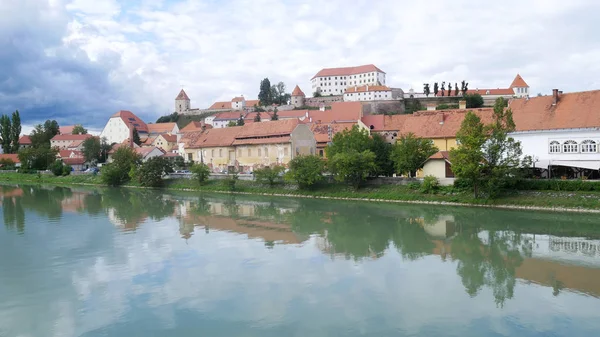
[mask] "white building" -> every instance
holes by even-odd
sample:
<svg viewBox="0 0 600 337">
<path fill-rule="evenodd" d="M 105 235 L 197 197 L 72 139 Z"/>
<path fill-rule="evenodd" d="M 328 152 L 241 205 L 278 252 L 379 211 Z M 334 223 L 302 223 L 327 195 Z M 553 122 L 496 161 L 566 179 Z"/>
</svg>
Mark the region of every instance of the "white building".
<svg viewBox="0 0 600 337">
<path fill-rule="evenodd" d="M 600 170 L 600 90 L 563 94 L 554 88 L 552 96 L 515 99 L 510 102 L 509 107 L 513 113 L 516 130 L 511 136 L 521 142 L 523 154 L 533 156 L 535 163 L 535 167 L 544 169 L 560 167 L 573 168 L 577 171 L 585 170 Z"/>
<path fill-rule="evenodd" d="M 356 86 L 347 88 L 347 89 L 343 96 L 344 101 L 363 101 L 386 100 L 392 100 L 392 91 L 389 87 L 385 86 L 377 85 L 365 85 L 363 86 Z"/>
<path fill-rule="evenodd" d="M 100 136 L 102 138 L 106 137 L 108 144 L 121 143 L 126 139 L 130 137 L 130 135 L 134 128 L 137 130 L 141 137 L 148 134 L 148 127 L 142 120 L 130 111 L 121 110 L 110 117 Z"/>
<path fill-rule="evenodd" d="M 386 73 L 372 64 L 369 65 L 365 65 L 353 67 L 333 68 L 326 68 L 319 71 L 311 80 L 312 92 L 318 91 L 325 95 L 343 95 L 348 87 L 370 85 L 386 85 Z"/>
</svg>

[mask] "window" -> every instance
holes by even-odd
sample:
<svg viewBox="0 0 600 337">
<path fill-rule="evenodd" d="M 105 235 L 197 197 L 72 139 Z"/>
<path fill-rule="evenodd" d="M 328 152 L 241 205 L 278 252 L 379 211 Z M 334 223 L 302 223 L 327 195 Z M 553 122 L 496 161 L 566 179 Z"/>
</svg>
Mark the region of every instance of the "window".
<svg viewBox="0 0 600 337">
<path fill-rule="evenodd" d="M 572 140 L 567 140 L 569 141 L 565 141 L 563 145 L 563 152 L 566 153 L 577 153 L 578 151 L 578 143 Z"/>
<path fill-rule="evenodd" d="M 597 151 L 597 145 L 595 141 L 591 140 L 585 140 L 581 142 L 581 152 L 584 153 L 596 153 Z"/>
<path fill-rule="evenodd" d="M 192 161 L 193 159 L 193 154 L 192 153 L 188 153 L 188 161 Z"/>
<path fill-rule="evenodd" d="M 257 150 L 257 153 L 258 157 L 261 157 L 261 152 L 262 152 L 260 148 Z"/>
<path fill-rule="evenodd" d="M 552 153 L 560 153 L 560 143 L 557 141 L 551 141 L 549 147 L 549 152 Z"/>
<path fill-rule="evenodd" d="M 222 149 L 219 149 L 219 157 L 222 157 Z"/>
<path fill-rule="evenodd" d="M 337 77 L 335 77 L 335 80 L 337 80 Z"/>
<path fill-rule="evenodd" d="M 215 153 L 213 148 L 211 151 L 211 157 L 215 157 Z"/>
<path fill-rule="evenodd" d="M 251 155 L 251 149 L 249 149 L 251 148 L 247 149 L 247 156 L 250 157 Z"/>
<path fill-rule="evenodd" d="M 324 156 L 324 153 L 322 149 L 320 150 L 319 151 L 319 156 L 322 157 Z"/>
</svg>

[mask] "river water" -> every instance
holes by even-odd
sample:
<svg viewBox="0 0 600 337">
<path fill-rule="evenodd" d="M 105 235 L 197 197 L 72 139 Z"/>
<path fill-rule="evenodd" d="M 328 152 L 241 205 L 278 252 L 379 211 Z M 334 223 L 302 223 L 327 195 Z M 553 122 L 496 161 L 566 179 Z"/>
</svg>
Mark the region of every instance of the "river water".
<svg viewBox="0 0 600 337">
<path fill-rule="evenodd" d="M 568 214 L 276 198 L 247 197 L 117 189 L 95 189 L 0 185 L 1 210 L 4 226 L 0 226 L 0 336 L 428 336 L 600 336 L 600 221 L 598 215 Z"/>
</svg>

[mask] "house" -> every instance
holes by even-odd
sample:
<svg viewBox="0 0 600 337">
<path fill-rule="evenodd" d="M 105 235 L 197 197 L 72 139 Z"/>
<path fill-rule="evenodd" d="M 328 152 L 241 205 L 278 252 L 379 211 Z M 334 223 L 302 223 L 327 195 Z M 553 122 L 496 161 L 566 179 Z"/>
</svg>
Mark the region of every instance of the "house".
<svg viewBox="0 0 600 337">
<path fill-rule="evenodd" d="M 163 133 L 165 134 L 160 134 L 155 138 L 151 144 L 151 145 L 159 148 L 165 151 L 166 152 L 170 152 L 173 148 L 177 146 L 178 135 L 169 133 Z"/>
<path fill-rule="evenodd" d="M 323 109 L 317 110 L 308 110 L 308 118 L 305 122 L 312 123 L 331 123 L 356 122 L 360 120 L 363 116 L 362 103 L 358 102 L 335 102 L 331 104 L 331 109 L 327 110 Z"/>
<path fill-rule="evenodd" d="M 289 161 L 297 156 L 304 155 L 314 155 L 316 152 L 316 141 L 312 132 L 308 126 L 296 119 L 291 120 L 273 121 L 262 123 L 254 123 L 241 127 L 237 133 L 233 142 L 235 149 L 235 156 L 239 169 L 246 172 L 251 171 L 256 167 L 267 166 L 275 164 L 286 165 Z"/>
<path fill-rule="evenodd" d="M 480 94 L 484 99 L 485 105 L 490 105 L 494 103 L 497 98 L 501 97 L 508 100 L 512 98 L 522 98 L 529 97 L 529 86 L 518 73 L 508 88 L 499 88 L 479 89 L 479 88 L 467 90 L 467 94 Z M 446 96 L 454 96 L 454 90 L 450 91 L 451 92 L 446 92 Z M 438 97 L 442 94 L 438 93 Z"/>
<path fill-rule="evenodd" d="M 70 149 L 77 150 L 81 149 L 83 141 L 94 136 L 87 134 L 58 134 L 52 138 L 50 142 L 51 147 L 55 147 L 61 149 Z"/>
<path fill-rule="evenodd" d="M 202 131 L 191 132 L 183 134 L 179 144 L 179 153 L 183 156 L 186 161 L 191 161 L 205 163 L 215 171 L 222 171 L 226 170 L 230 167 L 236 166 L 235 147 L 232 145 L 238 132 L 240 131 L 242 127 L 230 127 L 228 128 L 215 128 Z"/>
<path fill-rule="evenodd" d="M 150 159 L 150 158 L 163 156 L 165 153 L 164 151 L 157 147 L 151 146 L 153 147 L 136 147 L 134 148 L 135 152 L 141 156 L 142 161 L 146 161 Z"/>
<path fill-rule="evenodd" d="M 19 138 L 19 149 L 31 147 L 32 146 L 32 142 L 30 136 L 26 135 L 24 135 Z"/>
<path fill-rule="evenodd" d="M 291 103 L 296 109 L 305 105 L 305 95 L 298 85 L 297 84 L 291 94 Z"/>
<path fill-rule="evenodd" d="M 515 99 L 510 102 L 508 106 L 512 111 L 516 129 L 511 135 L 514 139 L 521 142 L 523 155 L 533 156 L 535 168 L 545 170 L 544 176 L 555 177 L 550 171 L 562 168 L 561 176 L 574 177 L 582 176 L 591 177 L 598 177 L 598 171 L 600 167 L 600 90 L 582 92 L 564 93 L 554 88 L 552 95 L 537 97 Z"/>
<path fill-rule="evenodd" d="M 271 115 L 267 112 L 249 112 L 251 113 L 247 113 L 244 117 L 244 123 L 253 123 L 257 115 L 261 116 L 260 117 L 260 121 L 262 122 L 266 122 L 271 120 Z"/>
<path fill-rule="evenodd" d="M 82 152 L 81 151 L 69 150 L 59 150 L 59 152 L 57 154 L 57 158 L 61 159 L 70 158 L 82 158 L 84 157 Z"/>
<path fill-rule="evenodd" d="M 356 101 L 363 101 L 386 100 L 392 100 L 392 89 L 386 86 L 378 85 L 365 85 L 361 86 L 348 87 L 343 96 L 345 102 Z"/>
<path fill-rule="evenodd" d="M 76 125 L 67 125 L 65 126 L 59 126 L 59 134 L 72 134 L 73 130 L 74 129 Z"/>
<path fill-rule="evenodd" d="M 74 157 L 72 158 L 62 158 L 63 163 L 67 165 L 70 165 L 74 171 L 82 171 L 86 169 L 87 169 L 86 160 L 82 157 Z"/>
<path fill-rule="evenodd" d="M 451 185 L 454 180 L 448 178 L 454 178 L 454 174 L 451 168 L 451 164 L 448 151 L 439 151 L 433 155 L 428 158 L 423 167 L 422 172 L 422 176 L 432 176 L 437 177 L 441 185 Z"/>
<path fill-rule="evenodd" d="M 355 86 L 372 85 L 385 85 L 386 79 L 386 73 L 374 65 L 371 64 L 351 67 L 331 68 L 326 68 L 321 70 L 311 78 L 312 91 L 321 93 L 325 95 L 343 95 L 347 88 Z"/>
<path fill-rule="evenodd" d="M 5 161 L 12 161 L 10 162 L 14 163 L 15 167 L 20 167 L 21 165 L 21 163 L 18 157 L 18 154 L 0 154 L 0 162 Z"/>
<path fill-rule="evenodd" d="M 141 137 L 148 135 L 148 128 L 145 122 L 144 122 L 137 116 L 130 111 L 121 110 L 110 117 L 100 136 L 102 138 L 106 137 L 108 144 L 120 143 L 129 138 L 133 130 L 136 129 Z"/>
<path fill-rule="evenodd" d="M 316 153 L 322 157 L 326 157 L 325 150 L 336 134 L 343 131 L 352 129 L 353 125 L 358 125 L 362 129 L 369 130 L 362 122 L 358 121 L 359 122 L 325 123 L 313 123 L 309 124 L 309 126 L 314 135 L 316 142 Z"/>
<path fill-rule="evenodd" d="M 246 100 L 244 96 L 234 97 L 231 101 L 219 101 L 212 104 L 207 110 L 238 110 L 236 111 L 251 109 L 256 105 L 260 105 L 259 100 Z"/>
<path fill-rule="evenodd" d="M 227 112 L 222 112 L 216 115 L 213 121 L 212 120 L 212 124 L 214 128 L 223 128 L 227 127 L 230 122 L 237 122 L 240 118 L 244 119 L 246 115 L 246 113 L 238 111 L 231 111 Z"/>
<path fill-rule="evenodd" d="M 153 123 L 147 124 L 148 130 L 148 134 L 151 135 L 156 135 L 166 133 L 174 134 L 178 134 L 180 130 L 179 129 L 177 125 L 177 123 L 171 122 L 167 123 Z"/>
</svg>

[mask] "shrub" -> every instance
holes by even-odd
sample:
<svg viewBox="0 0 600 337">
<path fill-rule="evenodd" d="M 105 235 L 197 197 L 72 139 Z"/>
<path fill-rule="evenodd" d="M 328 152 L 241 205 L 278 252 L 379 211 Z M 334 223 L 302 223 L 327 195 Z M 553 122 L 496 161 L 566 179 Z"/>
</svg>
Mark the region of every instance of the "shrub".
<svg viewBox="0 0 600 337">
<path fill-rule="evenodd" d="M 4 159 L 0 159 L 0 169 L 3 170 L 14 170 L 15 168 L 15 164 L 12 160 L 7 158 L 2 158 Z"/>
<path fill-rule="evenodd" d="M 232 191 L 234 191 L 236 187 L 237 182 L 239 178 L 237 172 L 234 170 L 233 169 L 223 181 L 224 186 L 229 190 Z"/>
<path fill-rule="evenodd" d="M 67 176 L 71 174 L 72 168 L 70 165 L 63 165 L 62 170 L 62 176 Z"/>
<path fill-rule="evenodd" d="M 126 183 L 131 179 L 130 172 L 141 163 L 141 158 L 134 150 L 128 147 L 122 146 L 116 150 L 113 156 L 113 162 L 102 167 L 101 178 L 104 183 L 110 186 L 118 186 Z"/>
<path fill-rule="evenodd" d="M 549 179 L 523 179 L 515 182 L 514 188 L 520 190 L 525 190 L 568 191 L 600 191 L 600 182 L 589 181 L 581 179 L 567 180 Z"/>
<path fill-rule="evenodd" d="M 419 182 L 411 182 L 407 185 L 409 189 L 414 190 L 419 190 L 421 186 L 421 183 Z"/>
<path fill-rule="evenodd" d="M 421 192 L 429 194 L 434 193 L 438 190 L 439 186 L 439 182 L 437 178 L 433 176 L 429 175 L 424 178 L 423 183 L 421 186 Z"/>
<path fill-rule="evenodd" d="M 210 171 L 209 167 L 205 164 L 201 163 L 197 163 L 192 166 L 190 170 L 193 174 L 193 176 L 199 183 L 201 185 L 205 184 L 207 180 L 208 180 L 210 175 Z"/>
<path fill-rule="evenodd" d="M 296 157 L 289 162 L 289 171 L 286 175 L 286 180 L 296 183 L 300 188 L 305 189 L 311 188 L 315 185 L 323 180 L 323 173 L 325 169 L 325 163 L 322 158 L 314 155 L 310 155 L 306 156 L 302 156 Z"/>
<path fill-rule="evenodd" d="M 140 166 L 135 174 L 140 185 L 146 187 L 161 187 L 163 184 L 163 175 L 173 172 L 172 164 L 169 160 L 163 157 L 153 157 L 148 160 Z"/>
<path fill-rule="evenodd" d="M 329 162 L 329 167 L 334 174 L 336 180 L 350 184 L 356 189 L 358 189 L 361 183 L 365 181 L 371 171 L 376 168 L 375 161 L 375 155 L 372 151 L 366 150 L 362 152 L 353 151 L 337 153 Z"/>
<path fill-rule="evenodd" d="M 268 185 L 272 187 L 281 180 L 281 174 L 286 168 L 280 165 L 276 165 L 272 167 L 266 167 L 254 170 L 254 176 L 256 181 L 263 184 Z"/>
<path fill-rule="evenodd" d="M 56 176 L 60 176 L 63 175 L 63 171 L 64 165 L 62 161 L 58 160 L 55 161 L 55 162 L 51 164 L 49 168 L 52 173 Z"/>
</svg>

